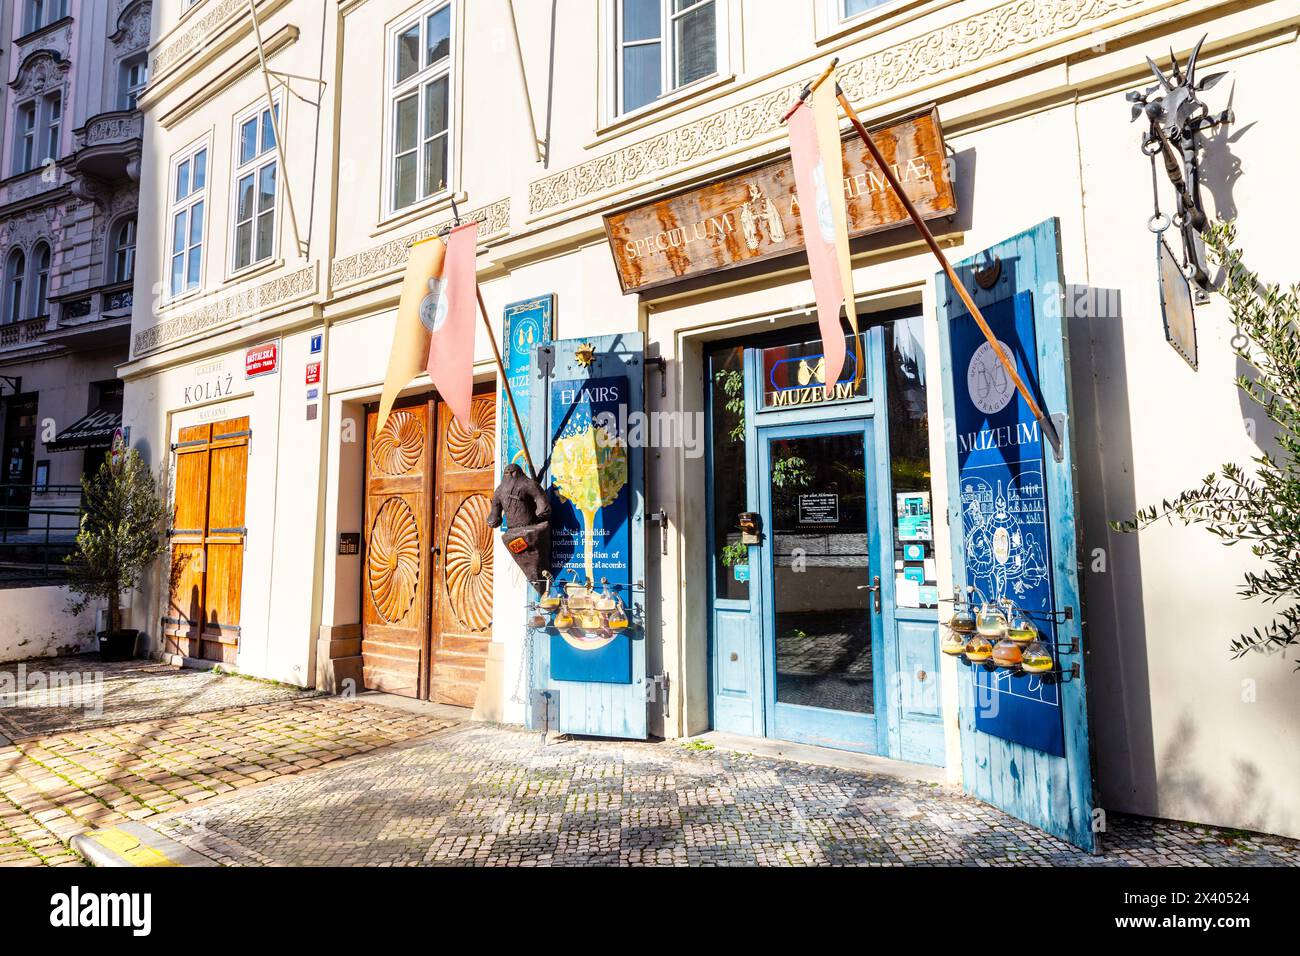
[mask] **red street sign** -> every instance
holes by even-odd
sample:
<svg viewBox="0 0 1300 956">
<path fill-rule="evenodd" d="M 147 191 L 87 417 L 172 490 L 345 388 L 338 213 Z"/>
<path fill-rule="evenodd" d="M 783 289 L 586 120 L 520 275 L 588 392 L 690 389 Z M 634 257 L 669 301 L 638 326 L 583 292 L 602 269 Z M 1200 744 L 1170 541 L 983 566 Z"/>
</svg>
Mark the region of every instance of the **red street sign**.
<svg viewBox="0 0 1300 956">
<path fill-rule="evenodd" d="M 278 343 L 268 343 L 247 350 L 245 358 L 245 367 L 246 377 L 253 377 L 276 372 L 278 360 Z"/>
<path fill-rule="evenodd" d="M 321 377 L 321 362 L 313 362 L 306 365 L 306 384 L 310 385 L 319 384 Z"/>
</svg>

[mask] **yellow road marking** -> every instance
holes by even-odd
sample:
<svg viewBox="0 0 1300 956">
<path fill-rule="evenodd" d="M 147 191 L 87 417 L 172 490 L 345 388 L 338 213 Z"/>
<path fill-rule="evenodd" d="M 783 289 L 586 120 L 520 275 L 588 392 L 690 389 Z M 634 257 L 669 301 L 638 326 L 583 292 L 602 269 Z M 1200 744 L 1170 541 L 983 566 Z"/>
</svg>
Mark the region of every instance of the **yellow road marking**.
<svg viewBox="0 0 1300 956">
<path fill-rule="evenodd" d="M 131 865 L 139 867 L 168 867 L 179 866 L 160 851 L 144 845 L 135 837 L 119 828 L 114 827 L 104 830 L 96 831 L 88 835 L 90 839 L 127 860 Z"/>
</svg>

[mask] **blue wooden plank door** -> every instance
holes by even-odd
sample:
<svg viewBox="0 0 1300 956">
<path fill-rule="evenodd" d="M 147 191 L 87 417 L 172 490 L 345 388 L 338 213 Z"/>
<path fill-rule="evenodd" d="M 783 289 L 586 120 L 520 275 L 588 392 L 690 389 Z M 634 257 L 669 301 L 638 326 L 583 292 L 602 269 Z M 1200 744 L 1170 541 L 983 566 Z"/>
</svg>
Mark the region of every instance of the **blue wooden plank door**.
<svg viewBox="0 0 1300 956">
<path fill-rule="evenodd" d="M 893 706 L 888 694 L 892 641 L 886 641 L 881 602 L 881 544 L 873 419 L 866 417 L 758 427 L 759 502 L 765 530 L 762 593 L 767 597 L 763 611 L 766 736 L 816 745 L 870 753 L 888 753 L 887 714 Z"/>
<path fill-rule="evenodd" d="M 1078 556 L 1066 329 L 1062 319 L 1062 283 L 1057 220 L 1051 219 L 957 264 L 956 271 L 1038 402 L 1052 416 L 1062 443 L 1058 454 L 1000 366 L 990 346 L 944 275 L 939 276 L 939 319 L 947 441 L 948 521 L 952 544 L 954 591 L 959 598 L 974 586 L 976 601 L 1008 600 L 1032 620 L 1053 651 L 1057 667 L 1052 675 L 1030 675 L 963 665 L 959 690 L 963 785 L 969 793 L 1079 847 L 1092 850 L 1095 843 Z"/>
<path fill-rule="evenodd" d="M 536 349 L 530 405 L 529 449 L 552 504 L 552 574 L 574 602 L 575 626 L 529 629 L 530 689 L 543 692 L 542 705 L 530 707 L 529 726 L 545 725 L 565 733 L 635 739 L 647 738 L 648 720 L 644 585 L 644 430 L 637 427 L 644 408 L 643 337 L 638 333 L 556 341 Z M 623 607 L 629 623 L 623 629 L 609 627 L 609 613 L 585 626 L 579 603 L 608 592 Z"/>
</svg>

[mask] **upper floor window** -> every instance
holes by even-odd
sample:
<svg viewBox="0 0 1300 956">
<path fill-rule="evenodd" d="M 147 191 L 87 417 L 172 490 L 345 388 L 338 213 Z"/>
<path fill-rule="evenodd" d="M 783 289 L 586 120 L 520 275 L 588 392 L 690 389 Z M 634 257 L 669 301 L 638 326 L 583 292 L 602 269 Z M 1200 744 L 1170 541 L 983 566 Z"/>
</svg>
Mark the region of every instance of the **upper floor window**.
<svg viewBox="0 0 1300 956">
<path fill-rule="evenodd" d="M 26 7 L 26 19 L 24 25 L 24 33 L 31 33 L 66 16 L 68 11 L 68 0 L 27 0 Z"/>
<path fill-rule="evenodd" d="M 618 113 L 628 113 L 647 105 L 667 93 L 718 73 L 719 67 L 720 0 L 615 0 L 616 9 L 615 22 L 617 54 L 616 99 Z"/>
<path fill-rule="evenodd" d="M 47 316 L 49 312 L 48 300 L 51 257 L 51 250 L 49 245 L 43 241 L 38 243 L 33 252 L 31 287 L 31 300 L 28 315 L 33 318 Z"/>
<path fill-rule="evenodd" d="M 16 175 L 30 171 L 39 165 L 59 158 L 62 115 L 62 94 L 56 91 L 36 100 L 20 105 L 16 112 L 14 152 L 12 173 Z"/>
<path fill-rule="evenodd" d="M 201 284 L 205 215 L 206 180 L 208 151 L 205 145 L 184 154 L 173 164 L 171 218 L 169 294 L 174 297 L 196 288 Z"/>
<path fill-rule="evenodd" d="M 112 234 L 111 253 L 111 283 L 124 283 L 133 280 L 136 244 L 137 219 L 133 216 L 120 220 L 115 226 Z"/>
<path fill-rule="evenodd" d="M 399 25 L 390 33 L 390 142 L 391 208 L 397 211 L 448 189 L 450 156 L 450 110 L 452 7 L 450 2 L 443 2 L 425 9 L 415 18 Z"/>
<path fill-rule="evenodd" d="M 837 19 L 842 21 L 851 19 L 869 10 L 891 2 L 891 0 L 831 0 Z"/>
<path fill-rule="evenodd" d="M 61 123 L 62 117 L 62 95 L 56 92 L 47 96 L 44 102 L 44 161 L 56 159 L 61 155 L 60 146 Z"/>
<path fill-rule="evenodd" d="M 26 258 L 21 249 L 13 249 L 6 262 L 4 278 L 4 305 L 3 320 L 6 324 L 21 321 L 24 317 L 24 287 L 26 267 Z"/>
<path fill-rule="evenodd" d="M 22 105 L 18 108 L 15 126 L 15 145 L 13 171 L 15 175 L 34 168 L 36 157 L 37 104 L 33 102 Z"/>
<path fill-rule="evenodd" d="M 136 108 L 138 98 L 148 84 L 148 62 L 146 54 L 139 54 L 123 61 L 121 65 L 119 105 L 120 110 L 132 110 Z"/>
<path fill-rule="evenodd" d="M 277 195 L 276 123 L 279 115 L 279 104 L 272 107 L 260 107 L 237 120 L 235 179 L 235 200 L 233 242 L 233 268 L 237 271 L 274 256 Z"/>
</svg>

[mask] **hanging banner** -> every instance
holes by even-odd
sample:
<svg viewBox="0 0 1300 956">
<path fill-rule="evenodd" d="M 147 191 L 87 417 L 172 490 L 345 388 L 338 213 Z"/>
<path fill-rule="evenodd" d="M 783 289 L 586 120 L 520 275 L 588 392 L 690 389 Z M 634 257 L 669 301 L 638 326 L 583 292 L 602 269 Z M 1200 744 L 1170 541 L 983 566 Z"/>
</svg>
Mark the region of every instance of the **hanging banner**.
<svg viewBox="0 0 1300 956">
<path fill-rule="evenodd" d="M 630 406 L 629 381 L 625 376 L 555 380 L 551 382 L 551 432 L 549 468 L 552 515 L 552 576 L 583 604 L 590 598 L 578 590 L 590 583 L 594 597 L 600 597 L 606 585 L 626 603 L 631 591 L 631 502 L 626 435 L 621 433 Z M 576 629 L 551 635 L 551 674 L 554 679 L 606 683 L 630 683 L 632 679 L 631 639 L 626 631 Z M 573 612 L 581 620 L 583 607 Z"/>
<path fill-rule="evenodd" d="M 532 383 L 533 356 L 537 347 L 551 342 L 554 318 L 555 295 L 549 294 L 507 304 L 503 313 L 503 341 L 507 344 L 503 358 L 506 377 L 522 415 L 528 416 Z M 526 468 L 522 447 L 514 425 L 509 403 L 503 400 L 498 403 L 503 411 L 498 432 L 502 467 L 514 463 Z M 523 431 L 528 435 L 529 423 L 525 416 Z"/>
<path fill-rule="evenodd" d="M 950 324 L 954 404 L 966 585 L 976 587 L 975 601 L 997 602 L 1007 599 L 1030 616 L 1046 636 L 1055 632 L 1047 503 L 1043 476 L 1044 438 L 1035 419 L 973 319 L 965 313 Z M 1059 756 L 1065 755 L 1058 683 L 1045 683 L 1040 676 L 1012 676 L 1010 671 L 973 668 L 978 700 L 987 704 L 976 709 L 976 729 Z M 992 330 L 1023 379 L 1033 388 L 1039 377 L 1031 291 L 1026 291 L 981 309 Z"/>
</svg>

